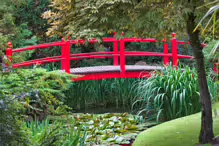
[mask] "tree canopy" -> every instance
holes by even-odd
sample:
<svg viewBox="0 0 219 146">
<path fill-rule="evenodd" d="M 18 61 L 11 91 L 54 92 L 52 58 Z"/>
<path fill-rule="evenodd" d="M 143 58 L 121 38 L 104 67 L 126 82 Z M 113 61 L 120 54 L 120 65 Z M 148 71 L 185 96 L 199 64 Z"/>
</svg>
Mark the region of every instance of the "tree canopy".
<svg viewBox="0 0 219 146">
<path fill-rule="evenodd" d="M 33 37 L 34 38 L 30 38 L 34 35 L 32 33 L 28 28 L 26 22 L 19 23 L 21 24 L 16 23 L 16 18 L 19 8 L 23 5 L 25 5 L 26 0 L 0 0 L 1 5 L 0 6 L 0 47 L 0 51 L 5 49 L 7 46 L 7 44 L 9 41 L 13 42 L 14 47 L 18 47 L 28 45 L 35 44 L 37 40 Z M 1 52 L 0 55 L 1 56 L 2 56 Z"/>
<path fill-rule="evenodd" d="M 156 1 L 152 0 L 88 0 L 73 0 L 75 1 L 67 0 L 51 0 L 51 10 L 46 11 L 43 15 L 43 18 L 47 19 L 51 26 L 48 30 L 47 35 L 52 36 L 67 36 L 69 35 L 73 37 L 80 38 L 84 37 L 89 38 L 96 37 L 107 32 L 107 33 L 111 33 L 115 31 L 120 32 L 124 31 L 126 34 L 126 36 L 147 37 L 165 37 L 172 32 L 178 33 L 185 37 L 186 36 L 186 24 L 185 20 L 194 7 L 201 6 L 211 1 L 196 1 L 192 2 L 183 0 L 160 0 Z M 207 6 L 195 11 L 196 19 L 195 21 L 198 23 L 206 11 L 208 7 Z"/>
</svg>

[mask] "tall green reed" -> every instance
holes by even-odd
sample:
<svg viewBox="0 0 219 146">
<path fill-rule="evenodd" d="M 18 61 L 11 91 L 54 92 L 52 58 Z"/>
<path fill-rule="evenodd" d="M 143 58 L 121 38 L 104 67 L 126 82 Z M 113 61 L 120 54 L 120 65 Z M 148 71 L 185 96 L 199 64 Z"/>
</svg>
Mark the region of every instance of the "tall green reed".
<svg viewBox="0 0 219 146">
<path fill-rule="evenodd" d="M 135 96 L 134 84 L 140 80 L 137 79 L 108 79 L 110 80 L 93 81 L 89 81 L 77 82 L 72 84 L 70 89 L 66 93 L 67 98 L 66 100 L 66 104 L 74 109 L 78 109 L 87 107 L 92 106 L 101 106 L 126 107 L 131 107 L 133 100 Z"/>
<path fill-rule="evenodd" d="M 139 109 L 139 114 L 143 112 L 147 112 L 150 117 L 159 120 L 166 121 L 181 117 L 195 113 L 199 112 L 201 109 L 199 98 L 199 94 L 198 81 L 197 73 L 195 69 L 191 69 L 188 67 L 183 68 L 185 69 L 179 68 L 177 69 L 170 66 L 161 72 L 157 72 L 154 76 L 146 80 L 141 80 L 138 85 L 136 102 L 133 103 L 133 109 L 135 108 L 135 104 L 141 105 L 141 109 Z M 214 83 L 209 77 L 208 84 L 214 86 Z M 211 96 L 215 93 L 211 92 Z"/>
<path fill-rule="evenodd" d="M 37 121 L 33 121 L 25 125 L 26 131 L 28 131 L 29 137 L 29 141 L 30 145 L 37 146 L 41 145 L 42 146 L 54 145 L 59 146 L 76 146 L 80 145 L 81 146 L 85 146 L 86 134 L 87 133 L 81 130 L 83 129 L 78 128 L 77 130 L 75 127 L 75 121 L 76 120 L 72 119 L 69 121 L 59 121 L 57 120 L 51 123 L 49 119 L 45 119 L 47 120 L 41 122 Z"/>
</svg>

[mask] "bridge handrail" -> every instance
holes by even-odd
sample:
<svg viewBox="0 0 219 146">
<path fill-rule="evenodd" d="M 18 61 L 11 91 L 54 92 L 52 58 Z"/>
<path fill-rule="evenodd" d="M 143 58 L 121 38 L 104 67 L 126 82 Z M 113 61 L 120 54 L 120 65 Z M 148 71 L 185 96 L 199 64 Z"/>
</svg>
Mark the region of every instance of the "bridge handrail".
<svg viewBox="0 0 219 146">
<path fill-rule="evenodd" d="M 14 64 L 11 66 L 14 68 L 33 65 L 34 64 L 41 64 L 52 62 L 58 62 L 60 61 L 62 65 L 62 70 L 64 70 L 68 73 L 70 73 L 70 61 L 73 60 L 79 60 L 87 58 L 88 59 L 102 59 L 106 57 L 111 58 L 113 57 L 115 67 L 116 66 L 120 66 L 121 72 L 124 73 L 126 72 L 125 66 L 126 64 L 126 57 L 135 56 L 154 56 L 163 57 L 164 59 L 163 58 L 164 65 L 168 65 L 169 63 L 169 58 L 172 57 L 172 61 L 174 66 L 178 66 L 178 59 L 193 59 L 193 56 L 183 55 L 179 55 L 178 52 L 178 45 L 181 44 L 191 44 L 188 42 L 176 40 L 176 34 L 174 33 L 173 32 L 171 41 L 172 45 L 172 53 L 167 52 L 169 50 L 167 41 L 165 38 L 163 41 L 164 48 L 164 52 L 163 53 L 153 52 L 146 52 L 138 51 L 140 52 L 125 51 L 125 43 L 130 42 L 143 42 L 141 43 L 147 42 L 152 43 L 157 42 L 157 40 L 152 38 L 148 38 L 144 39 L 140 38 L 130 38 L 116 39 L 115 37 L 107 38 L 103 38 L 102 41 L 105 42 L 109 42 L 113 43 L 114 47 L 114 51 L 112 52 L 96 52 L 86 53 L 74 54 L 70 54 L 70 49 L 72 44 L 79 44 L 77 43 L 83 44 L 87 41 L 84 40 L 69 40 L 65 41 L 63 38 L 61 42 L 56 42 L 45 44 L 41 44 L 33 46 L 26 47 L 24 48 L 12 49 L 12 44 L 8 42 L 8 49 L 6 50 L 6 54 L 9 60 L 12 61 L 12 56 L 14 52 L 18 53 L 29 50 L 39 49 L 43 49 L 52 47 L 57 46 L 61 46 L 62 52 L 61 56 L 55 56 L 32 60 Z M 92 40 L 88 40 L 88 43 L 96 43 L 99 41 L 96 39 L 90 39 Z M 202 46 L 207 46 L 204 44 L 202 44 Z M 120 45 L 120 52 L 119 49 L 119 43 Z M 119 56 L 120 58 L 120 65 L 119 62 Z"/>
<path fill-rule="evenodd" d="M 66 58 L 61 58 L 61 55 L 59 58 L 53 57 L 49 57 L 38 59 L 27 61 L 22 62 L 20 63 L 16 63 L 12 65 L 12 69 L 13 68 L 25 67 L 33 65 L 38 65 L 46 63 L 56 62 L 60 62 L 60 61 L 65 59 Z"/>
<path fill-rule="evenodd" d="M 90 52 L 92 53 L 88 53 L 72 54 L 70 56 L 70 60 L 74 60 L 91 59 L 99 59 L 110 58 L 114 57 L 114 55 L 120 56 L 120 54 L 114 54 L 114 52 Z M 37 59 L 26 61 L 19 63 L 13 64 L 13 68 L 25 67 L 30 66 L 36 64 L 42 64 L 50 62 L 60 62 L 66 58 L 62 58 L 62 56 L 52 56 L 54 57 L 49 57 Z M 155 52 L 143 52 L 139 51 L 137 52 L 131 51 L 127 51 L 126 53 L 125 51 L 125 56 L 129 57 L 138 56 L 148 56 L 165 57 L 172 57 L 172 54 L 167 54 Z M 183 55 L 178 55 L 178 58 L 191 59 L 193 58 L 193 56 Z"/>
<path fill-rule="evenodd" d="M 65 44 L 62 42 L 54 42 L 52 43 L 45 44 L 33 45 L 35 46 L 30 46 L 23 48 L 13 49 L 12 51 L 13 53 L 18 52 L 18 53 L 21 52 L 30 50 L 39 49 L 45 49 L 50 47 L 59 46 L 61 46 Z"/>
</svg>

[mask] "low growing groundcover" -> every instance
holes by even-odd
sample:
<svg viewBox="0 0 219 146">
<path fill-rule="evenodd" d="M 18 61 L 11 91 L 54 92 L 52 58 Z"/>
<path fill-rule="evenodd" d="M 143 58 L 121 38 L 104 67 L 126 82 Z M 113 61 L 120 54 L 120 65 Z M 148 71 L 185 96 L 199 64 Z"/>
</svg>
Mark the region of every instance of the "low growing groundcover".
<svg viewBox="0 0 219 146">
<path fill-rule="evenodd" d="M 198 143 L 198 138 L 201 126 L 201 113 L 197 113 L 197 114 L 192 115 L 181 118 L 176 119 L 156 126 L 148 129 L 140 133 L 133 144 L 133 146 L 196 146 Z M 214 132 L 215 136 L 219 135 L 219 115 L 213 117 L 214 125 Z M 213 105 L 213 109 L 218 111 L 219 109 L 219 103 Z"/>
</svg>

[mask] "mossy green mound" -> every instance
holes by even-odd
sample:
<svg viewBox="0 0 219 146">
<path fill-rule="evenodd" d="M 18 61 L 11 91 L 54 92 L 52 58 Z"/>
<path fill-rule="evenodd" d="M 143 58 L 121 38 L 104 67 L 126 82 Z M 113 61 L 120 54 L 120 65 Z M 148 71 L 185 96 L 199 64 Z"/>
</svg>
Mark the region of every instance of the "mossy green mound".
<svg viewBox="0 0 219 146">
<path fill-rule="evenodd" d="M 144 131 L 138 135 L 133 145 L 134 146 L 195 146 L 198 142 L 198 138 L 200 130 L 201 122 L 201 115 L 202 114 L 198 113 L 196 114 L 177 119 L 167 122 L 164 123 Z M 214 122 L 214 134 L 217 135 L 219 134 L 219 115 L 213 118 Z M 219 102 L 212 107 L 215 109 L 219 110 Z"/>
</svg>

